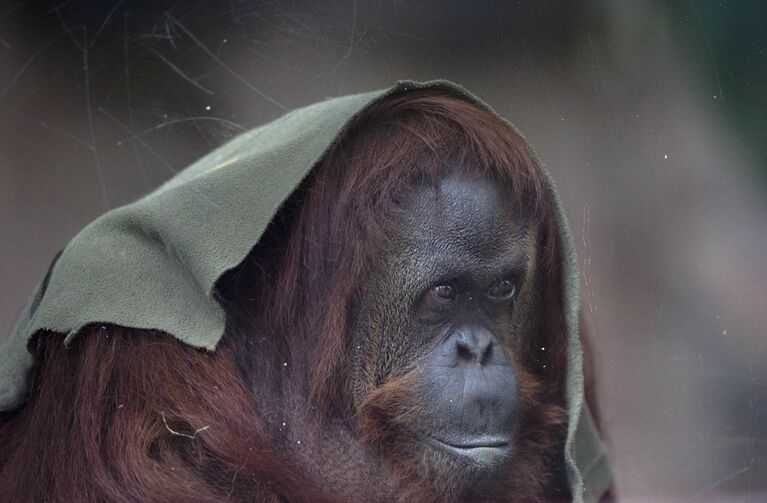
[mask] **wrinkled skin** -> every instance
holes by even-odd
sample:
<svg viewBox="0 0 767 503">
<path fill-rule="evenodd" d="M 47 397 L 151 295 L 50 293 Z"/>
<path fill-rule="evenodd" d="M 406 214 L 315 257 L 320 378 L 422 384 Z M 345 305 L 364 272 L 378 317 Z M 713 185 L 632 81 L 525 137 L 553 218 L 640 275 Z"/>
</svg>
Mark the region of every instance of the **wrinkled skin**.
<svg viewBox="0 0 767 503">
<path fill-rule="evenodd" d="M 452 491 L 469 497 L 471 491 L 484 491 L 495 484 L 513 462 L 522 406 L 519 367 L 515 361 L 522 350 L 520 342 L 530 321 L 525 319 L 532 288 L 530 277 L 535 243 L 510 194 L 491 180 L 454 175 L 442 179 L 436 187 L 429 184 L 415 190 L 404 203 L 402 216 L 378 265 L 364 288 L 354 335 L 353 387 L 356 403 L 364 408 L 381 397 L 374 431 L 388 432 L 380 448 L 420 461 L 426 476 L 451 486 Z"/>
</svg>

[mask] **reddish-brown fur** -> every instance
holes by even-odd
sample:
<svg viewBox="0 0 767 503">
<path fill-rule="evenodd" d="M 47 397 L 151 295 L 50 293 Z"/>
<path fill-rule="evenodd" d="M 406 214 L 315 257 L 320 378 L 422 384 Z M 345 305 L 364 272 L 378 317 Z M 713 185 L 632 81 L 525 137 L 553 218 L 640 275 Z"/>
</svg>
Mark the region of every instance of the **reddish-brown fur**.
<svg viewBox="0 0 767 503">
<path fill-rule="evenodd" d="M 552 465 L 560 460 L 565 413 L 562 407 L 565 363 L 559 236 L 528 146 L 505 124 L 474 105 L 441 92 L 429 91 L 398 95 L 370 108 L 352 123 L 314 171 L 289 200 L 244 264 L 219 281 L 219 299 L 228 311 L 228 331 L 215 353 L 191 348 L 162 333 L 110 326 L 90 326 L 65 349 L 58 334 L 42 334 L 28 402 L 19 410 L 0 416 L 0 501 L 433 501 L 448 500 L 447 488 L 423 477 L 421 468 L 400 457 L 375 415 L 406 416 L 414 410 L 398 410 L 408 377 L 392 380 L 373 392 L 359 409 L 353 404 L 348 333 L 362 280 L 397 219 L 398 205 L 417 182 L 436 180 L 448 165 L 510 184 L 529 218 L 539 224 L 537 339 L 529 341 L 523 355 L 516 355 L 525 418 L 512 468 L 495 495 L 502 501 L 548 500 Z M 533 349 L 543 345 L 553 349 L 541 355 Z"/>
</svg>

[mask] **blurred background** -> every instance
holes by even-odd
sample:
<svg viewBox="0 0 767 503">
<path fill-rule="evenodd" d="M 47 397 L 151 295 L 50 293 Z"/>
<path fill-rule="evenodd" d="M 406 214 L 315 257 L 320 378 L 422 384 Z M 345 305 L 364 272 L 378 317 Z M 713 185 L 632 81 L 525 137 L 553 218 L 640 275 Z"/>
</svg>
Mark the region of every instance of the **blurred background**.
<svg viewBox="0 0 767 503">
<path fill-rule="evenodd" d="M 83 226 L 108 209 L 136 199 L 208 151 L 242 131 L 279 116 L 287 110 L 328 97 L 386 87 L 398 79 L 450 78 L 478 94 L 521 129 L 554 174 L 576 237 L 583 275 L 582 292 L 597 351 L 599 394 L 620 496 L 629 501 L 767 501 L 767 122 L 767 2 L 670 1 L 496 2 L 442 1 L 161 1 L 0 0 L 0 341 L 8 332 L 17 314 L 53 256 Z"/>
</svg>

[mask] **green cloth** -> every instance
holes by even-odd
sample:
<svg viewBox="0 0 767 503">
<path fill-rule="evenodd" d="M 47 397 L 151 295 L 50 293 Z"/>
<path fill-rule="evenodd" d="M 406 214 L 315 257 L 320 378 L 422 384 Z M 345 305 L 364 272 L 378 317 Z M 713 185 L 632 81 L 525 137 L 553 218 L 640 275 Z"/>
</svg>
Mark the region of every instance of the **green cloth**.
<svg viewBox="0 0 767 503">
<path fill-rule="evenodd" d="M 167 332 L 186 344 L 213 351 L 224 333 L 225 313 L 213 295 L 216 281 L 227 271 L 239 265 L 259 239 L 276 212 L 332 144 L 348 122 L 370 104 L 392 94 L 420 88 L 443 88 L 489 110 L 488 106 L 458 86 L 446 81 L 419 82 L 403 81 L 386 90 L 331 99 L 299 109 L 236 138 L 197 161 L 150 194 L 132 204 L 111 210 L 86 227 L 66 246 L 23 311 L 8 340 L 0 348 L 0 411 L 17 408 L 25 399 L 32 356 L 27 346 L 41 330 L 65 334 L 67 344 L 84 326 L 98 322 Z M 569 333 L 567 399 L 570 416 L 565 456 L 574 502 L 594 502 L 609 486 L 611 478 L 603 447 L 584 402 L 582 354 L 577 335 L 579 302 L 577 261 L 568 226 L 549 174 L 541 167 L 549 198 L 557 212 L 564 243 L 565 305 Z"/>
</svg>

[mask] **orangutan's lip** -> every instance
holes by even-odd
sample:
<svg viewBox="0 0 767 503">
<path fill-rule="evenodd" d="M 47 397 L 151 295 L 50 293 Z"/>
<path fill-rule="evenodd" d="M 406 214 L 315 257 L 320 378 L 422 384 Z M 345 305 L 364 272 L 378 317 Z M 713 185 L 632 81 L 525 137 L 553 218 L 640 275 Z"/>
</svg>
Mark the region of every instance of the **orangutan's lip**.
<svg viewBox="0 0 767 503">
<path fill-rule="evenodd" d="M 445 441 L 429 435 L 423 435 L 422 437 L 425 442 L 441 450 L 450 452 L 456 455 L 468 458 L 480 464 L 491 464 L 499 462 L 508 457 L 511 451 L 511 441 L 505 437 L 485 436 L 468 439 Z"/>
<path fill-rule="evenodd" d="M 484 437 L 473 441 L 458 443 L 454 443 L 440 440 L 435 438 L 437 441 L 452 447 L 468 449 L 475 448 L 497 448 L 506 447 L 510 444 L 509 440 L 497 438 L 488 438 Z"/>
</svg>

